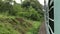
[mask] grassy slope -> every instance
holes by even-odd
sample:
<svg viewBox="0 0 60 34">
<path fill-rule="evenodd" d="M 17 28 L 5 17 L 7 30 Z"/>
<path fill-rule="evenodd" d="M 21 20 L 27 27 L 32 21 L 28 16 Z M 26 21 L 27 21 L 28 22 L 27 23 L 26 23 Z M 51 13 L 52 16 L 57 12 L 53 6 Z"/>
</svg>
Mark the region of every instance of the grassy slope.
<svg viewBox="0 0 60 34">
<path fill-rule="evenodd" d="M 35 21 L 24 19 L 22 17 L 22 23 L 21 25 L 21 20 L 14 19 L 16 18 L 13 16 L 8 16 L 0 15 L 0 34 L 38 34 L 38 30 L 40 25 L 41 25 L 41 22 L 39 21 Z M 12 19 L 16 21 L 17 22 L 12 21 Z M 19 19 L 21 19 L 20 17 Z M 16 28 L 15 29 L 15 27 L 16 27 Z"/>
<path fill-rule="evenodd" d="M 20 33 L 12 28 L 11 24 L 7 23 L 4 23 L 0 22 L 0 34 L 20 34 Z"/>
</svg>

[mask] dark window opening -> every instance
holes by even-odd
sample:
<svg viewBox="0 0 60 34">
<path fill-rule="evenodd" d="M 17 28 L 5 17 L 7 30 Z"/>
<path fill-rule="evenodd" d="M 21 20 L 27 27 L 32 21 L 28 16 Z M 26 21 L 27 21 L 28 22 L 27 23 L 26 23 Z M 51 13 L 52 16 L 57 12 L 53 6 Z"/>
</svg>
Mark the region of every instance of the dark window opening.
<svg viewBox="0 0 60 34">
<path fill-rule="evenodd" d="M 52 8 L 50 12 L 49 10 L 49 18 L 54 19 L 54 9 Z"/>
<path fill-rule="evenodd" d="M 49 24 L 50 26 L 54 33 L 54 22 L 50 20 L 49 19 Z"/>
<path fill-rule="evenodd" d="M 49 30 L 50 34 L 52 34 L 50 28 Z"/>
<path fill-rule="evenodd" d="M 49 10 L 54 4 L 54 3 L 53 1 L 51 5 L 49 5 Z"/>
</svg>

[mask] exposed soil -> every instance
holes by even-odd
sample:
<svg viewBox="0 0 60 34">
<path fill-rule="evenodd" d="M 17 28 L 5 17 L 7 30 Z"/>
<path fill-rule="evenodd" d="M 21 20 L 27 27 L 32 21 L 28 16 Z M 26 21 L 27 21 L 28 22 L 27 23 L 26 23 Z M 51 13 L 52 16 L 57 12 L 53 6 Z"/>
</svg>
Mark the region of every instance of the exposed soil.
<svg viewBox="0 0 60 34">
<path fill-rule="evenodd" d="M 39 30 L 38 34 L 46 34 L 45 22 L 44 24 L 43 22 Z"/>
</svg>

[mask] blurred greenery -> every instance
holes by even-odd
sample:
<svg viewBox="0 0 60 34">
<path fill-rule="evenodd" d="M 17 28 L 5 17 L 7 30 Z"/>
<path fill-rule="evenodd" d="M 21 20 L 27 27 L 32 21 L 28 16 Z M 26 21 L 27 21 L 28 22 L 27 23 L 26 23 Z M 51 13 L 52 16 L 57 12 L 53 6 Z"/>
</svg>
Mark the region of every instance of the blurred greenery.
<svg viewBox="0 0 60 34">
<path fill-rule="evenodd" d="M 43 10 L 43 6 L 36 0 L 26 0 L 24 1 L 20 4 L 19 4 L 12 0 L 3 0 L 5 1 L 0 0 L 0 34 L 38 34 L 39 29 L 42 22 L 44 18 L 43 14 L 44 16 L 43 12 L 44 14 Z M 13 3 L 13 4 L 12 5 L 12 3 Z"/>
<path fill-rule="evenodd" d="M 7 23 L 1 23 L 0 21 L 0 34 L 20 34 L 20 33 L 12 28 L 11 24 Z"/>
</svg>

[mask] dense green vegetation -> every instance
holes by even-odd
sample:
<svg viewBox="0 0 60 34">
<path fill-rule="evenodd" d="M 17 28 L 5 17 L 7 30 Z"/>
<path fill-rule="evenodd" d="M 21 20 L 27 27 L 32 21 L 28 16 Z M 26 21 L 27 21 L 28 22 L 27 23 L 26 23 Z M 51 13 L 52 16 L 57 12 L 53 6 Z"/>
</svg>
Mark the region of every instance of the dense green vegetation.
<svg viewBox="0 0 60 34">
<path fill-rule="evenodd" d="M 19 4 L 12 0 L 3 0 L 5 1 L 0 0 L 0 34 L 38 34 L 38 31 L 41 24 L 43 20 L 43 14 L 42 5 L 36 0 L 28 0 L 30 1 L 26 0 L 24 1 L 20 4 Z M 10 3 L 14 2 L 14 4 L 13 5 Z"/>
</svg>

